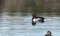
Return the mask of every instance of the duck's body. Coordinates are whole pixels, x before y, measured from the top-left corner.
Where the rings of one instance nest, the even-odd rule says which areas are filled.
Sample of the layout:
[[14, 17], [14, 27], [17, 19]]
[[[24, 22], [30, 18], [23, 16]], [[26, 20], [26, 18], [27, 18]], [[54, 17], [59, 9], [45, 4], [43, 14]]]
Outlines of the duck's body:
[[38, 17], [35, 15], [33, 15], [32, 21], [32, 25], [35, 25], [37, 21], [40, 22], [44, 23], [42, 22], [44, 22], [44, 18], [42, 17]]
[[39, 18], [33, 18], [33, 20], [31, 21], [36, 22], [40, 20], [40, 18]]

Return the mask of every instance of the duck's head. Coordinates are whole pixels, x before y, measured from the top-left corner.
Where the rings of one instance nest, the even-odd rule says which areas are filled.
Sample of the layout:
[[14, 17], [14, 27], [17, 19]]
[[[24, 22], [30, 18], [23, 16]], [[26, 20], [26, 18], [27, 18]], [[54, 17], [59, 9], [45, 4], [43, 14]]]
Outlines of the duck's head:
[[31, 15], [33, 16], [31, 17], [36, 17], [36, 13], [35, 13]]
[[47, 34], [51, 34], [51, 31], [48, 31]]

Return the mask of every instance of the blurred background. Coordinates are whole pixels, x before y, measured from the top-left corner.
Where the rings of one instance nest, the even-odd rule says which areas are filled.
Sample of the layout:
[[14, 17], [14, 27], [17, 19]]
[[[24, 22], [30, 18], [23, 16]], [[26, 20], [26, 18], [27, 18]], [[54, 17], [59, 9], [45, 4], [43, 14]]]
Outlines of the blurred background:
[[35, 13], [33, 12], [37, 13], [37, 12], [42, 14], [45, 15], [43, 14], [52, 15], [60, 15], [60, 0], [0, 0], [0, 11], [2, 11], [10, 13], [22, 12], [23, 13]]

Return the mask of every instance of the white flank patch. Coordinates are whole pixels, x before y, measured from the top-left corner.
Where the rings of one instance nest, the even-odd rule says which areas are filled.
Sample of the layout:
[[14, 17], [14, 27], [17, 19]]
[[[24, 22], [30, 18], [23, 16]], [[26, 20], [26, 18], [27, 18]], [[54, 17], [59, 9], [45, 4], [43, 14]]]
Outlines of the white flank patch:
[[36, 19], [34, 17], [33, 22], [36, 22]]
[[34, 18], [33, 21], [36, 22], [39, 20], [40, 20], [40, 18], [36, 18], [38, 19]]

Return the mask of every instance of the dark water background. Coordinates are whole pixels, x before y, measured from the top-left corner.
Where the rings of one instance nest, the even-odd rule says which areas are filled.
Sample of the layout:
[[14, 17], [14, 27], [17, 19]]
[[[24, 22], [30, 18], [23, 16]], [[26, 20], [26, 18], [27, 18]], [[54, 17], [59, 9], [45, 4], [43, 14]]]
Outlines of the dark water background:
[[[44, 23], [40, 23], [38, 22], [34, 27], [31, 23], [31, 19], [32, 19], [31, 13], [26, 13], [28, 14], [24, 13], [13, 13], [16, 15], [11, 15], [13, 14], [9, 15], [9, 13], [3, 12], [5, 13], [0, 14], [0, 36], [44, 36], [45, 35], [47, 31], [51, 31], [53, 36], [60, 36], [60, 17], [59, 16], [51, 15], [52, 16], [37, 14], [40, 16], [44, 17], [45, 18], [45, 22]], [[44, 12], [44, 14], [45, 14], [45, 13]]]

